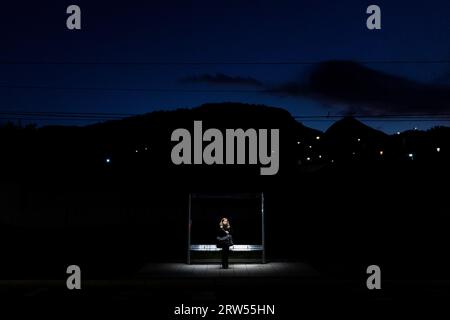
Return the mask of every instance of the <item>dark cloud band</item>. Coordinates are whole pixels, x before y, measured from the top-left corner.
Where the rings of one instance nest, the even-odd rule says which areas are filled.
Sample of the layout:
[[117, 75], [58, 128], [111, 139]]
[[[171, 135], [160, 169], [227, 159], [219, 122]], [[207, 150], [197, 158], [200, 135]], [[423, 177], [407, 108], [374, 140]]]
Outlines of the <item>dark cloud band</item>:
[[263, 83], [256, 79], [250, 77], [232, 76], [221, 73], [217, 73], [215, 74], [205, 74], [187, 77], [180, 79], [180, 83], [204, 84], [215, 85], [230, 85], [243, 86], [262, 87]]
[[287, 82], [265, 90], [271, 94], [296, 97], [309, 97], [335, 107], [345, 108], [347, 112], [356, 112], [362, 114], [401, 113], [440, 113], [450, 110], [450, 87], [441, 85], [421, 83], [372, 69], [357, 63], [349, 61], [332, 61], [322, 63], [314, 67], [308, 75], [307, 80]]

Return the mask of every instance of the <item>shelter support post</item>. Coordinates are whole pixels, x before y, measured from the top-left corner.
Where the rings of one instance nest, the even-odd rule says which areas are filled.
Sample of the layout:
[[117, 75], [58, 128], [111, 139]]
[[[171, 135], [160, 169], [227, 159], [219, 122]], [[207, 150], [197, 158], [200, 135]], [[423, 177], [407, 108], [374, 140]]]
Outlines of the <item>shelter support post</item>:
[[262, 221], [261, 226], [262, 228], [261, 232], [262, 238], [262, 247], [263, 251], [262, 252], [262, 263], [265, 264], [266, 262], [265, 243], [265, 227], [264, 208], [264, 194], [262, 191], [261, 196], [261, 207]]

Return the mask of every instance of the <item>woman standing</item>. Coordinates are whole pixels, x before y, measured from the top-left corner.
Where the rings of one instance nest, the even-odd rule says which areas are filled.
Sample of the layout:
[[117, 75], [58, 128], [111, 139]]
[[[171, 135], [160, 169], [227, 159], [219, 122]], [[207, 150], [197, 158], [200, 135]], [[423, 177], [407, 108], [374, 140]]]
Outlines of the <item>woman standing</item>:
[[226, 269], [228, 268], [229, 252], [229, 247], [233, 245], [233, 242], [231, 232], [231, 227], [229, 221], [225, 216], [224, 218], [222, 218], [219, 224], [219, 234], [217, 238], [219, 247], [222, 248], [222, 268]]

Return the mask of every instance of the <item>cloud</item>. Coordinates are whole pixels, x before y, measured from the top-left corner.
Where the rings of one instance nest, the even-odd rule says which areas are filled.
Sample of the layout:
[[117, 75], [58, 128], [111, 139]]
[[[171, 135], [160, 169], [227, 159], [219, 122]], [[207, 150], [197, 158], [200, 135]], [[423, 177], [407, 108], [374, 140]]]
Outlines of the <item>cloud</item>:
[[349, 61], [329, 61], [317, 65], [311, 69], [306, 80], [301, 80], [288, 82], [268, 88], [266, 92], [275, 95], [298, 97], [308, 97], [338, 108], [344, 107], [345, 112], [365, 114], [410, 113], [438, 113], [450, 110], [450, 86], [435, 84], [425, 84], [372, 69], [357, 63]]
[[232, 76], [221, 73], [214, 74], [205, 74], [187, 77], [180, 79], [180, 83], [202, 84], [215, 85], [232, 85], [243, 86], [262, 87], [263, 83], [256, 79], [249, 77], [236, 76]]

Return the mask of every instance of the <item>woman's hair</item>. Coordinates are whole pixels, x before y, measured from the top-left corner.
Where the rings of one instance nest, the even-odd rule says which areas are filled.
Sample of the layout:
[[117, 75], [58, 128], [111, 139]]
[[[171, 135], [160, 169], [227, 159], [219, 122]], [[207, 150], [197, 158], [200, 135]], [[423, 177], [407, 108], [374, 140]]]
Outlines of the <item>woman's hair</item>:
[[227, 220], [227, 224], [226, 224], [228, 227], [229, 228], [231, 227], [228, 219], [229, 218], [223, 217], [220, 222], [219, 226], [221, 227], [219, 228], [223, 228], [225, 224], [224, 225], [224, 220]]

